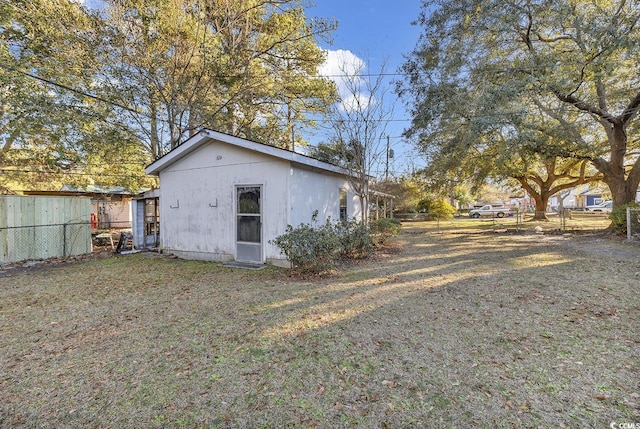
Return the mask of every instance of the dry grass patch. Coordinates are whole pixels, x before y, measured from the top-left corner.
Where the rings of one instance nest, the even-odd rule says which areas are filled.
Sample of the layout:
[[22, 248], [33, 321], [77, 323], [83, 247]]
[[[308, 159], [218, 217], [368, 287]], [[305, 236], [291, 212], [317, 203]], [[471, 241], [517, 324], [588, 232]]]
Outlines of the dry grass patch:
[[640, 248], [591, 236], [573, 237], [485, 233], [465, 234], [462, 222], [438, 228], [429, 223], [406, 224], [392, 251], [347, 268], [332, 278], [305, 280], [288, 277], [287, 272], [273, 268], [260, 271], [228, 269], [212, 263], [184, 261], [144, 254], [10, 273], [0, 278], [0, 418], [3, 427], [352, 427], [463, 427], [607, 427], [610, 422], [640, 422], [639, 348], [640, 304], [637, 291], [640, 278]]

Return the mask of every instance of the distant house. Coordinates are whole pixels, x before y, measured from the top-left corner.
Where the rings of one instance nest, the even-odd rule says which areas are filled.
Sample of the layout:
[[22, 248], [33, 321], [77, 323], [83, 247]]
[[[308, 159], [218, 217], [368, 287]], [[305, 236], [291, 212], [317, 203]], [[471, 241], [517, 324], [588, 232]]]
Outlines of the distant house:
[[[203, 130], [148, 166], [145, 172], [159, 176], [160, 184], [158, 203], [160, 245], [163, 250], [183, 258], [223, 261], [233, 260], [260, 264], [265, 263], [288, 266], [286, 259], [270, 241], [285, 232], [288, 224], [294, 226], [312, 221], [312, 216], [317, 212], [317, 222], [323, 223], [328, 219], [352, 218], [363, 219], [366, 214], [350, 184], [348, 173], [342, 168], [293, 152], [209, 130]], [[134, 242], [145, 240], [137, 237]]]
[[[563, 206], [564, 208], [575, 209], [583, 209], [587, 206], [599, 204], [610, 198], [610, 192], [603, 186], [585, 184], [572, 188], [568, 189], [552, 196], [549, 200], [549, 205], [551, 210], [557, 210], [560, 204], [560, 198], [562, 198]], [[640, 202], [640, 188], [636, 193], [635, 201]]]
[[585, 184], [564, 190], [556, 194], [549, 198], [549, 210], [556, 211], [560, 206], [561, 199], [562, 201], [562, 207], [568, 209], [584, 209], [586, 206], [598, 204], [605, 201], [604, 195], [606, 194], [606, 189], [596, 185]]
[[593, 205], [599, 204], [605, 201], [602, 190], [597, 188], [589, 189], [576, 195], [576, 199], [577, 203], [575, 207], [582, 208]]

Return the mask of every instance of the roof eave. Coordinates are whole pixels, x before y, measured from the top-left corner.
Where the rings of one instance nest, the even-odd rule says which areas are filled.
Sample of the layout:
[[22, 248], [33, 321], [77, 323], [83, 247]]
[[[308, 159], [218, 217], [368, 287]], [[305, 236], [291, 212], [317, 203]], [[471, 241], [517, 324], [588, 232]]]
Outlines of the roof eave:
[[207, 129], [202, 130], [178, 146], [162, 157], [156, 160], [144, 169], [147, 174], [154, 175], [158, 175], [161, 170], [179, 160], [194, 150], [210, 141], [218, 141], [251, 150], [291, 162], [293, 164], [331, 172], [349, 177], [353, 175], [346, 169], [294, 152], [237, 137]]

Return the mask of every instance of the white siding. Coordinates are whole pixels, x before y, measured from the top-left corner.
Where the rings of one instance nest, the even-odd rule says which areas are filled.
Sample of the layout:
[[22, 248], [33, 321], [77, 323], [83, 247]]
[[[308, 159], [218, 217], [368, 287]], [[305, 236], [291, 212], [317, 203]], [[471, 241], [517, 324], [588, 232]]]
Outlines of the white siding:
[[292, 226], [310, 222], [314, 211], [318, 211], [317, 223], [324, 223], [328, 217], [335, 221], [339, 220], [339, 189], [347, 189], [347, 212], [349, 219], [356, 217], [359, 221], [361, 217], [360, 200], [351, 188], [348, 179], [340, 175], [323, 172], [316, 172], [298, 168], [293, 168], [291, 173], [292, 177], [291, 184], [291, 212]]
[[233, 260], [236, 254], [235, 185], [262, 185], [262, 200], [263, 256], [265, 260], [282, 258], [277, 248], [267, 242], [283, 232], [289, 222], [287, 208], [289, 204], [288, 198], [289, 162], [222, 143], [216, 142], [204, 146], [160, 172], [162, 194], [160, 202], [161, 236], [163, 248], [186, 257], [211, 260]]
[[132, 213], [132, 226], [133, 244], [134, 248], [139, 249], [145, 248], [145, 237], [144, 218], [145, 200], [141, 199], [142, 200], [133, 200], [131, 205]]
[[318, 223], [330, 218], [337, 221], [339, 217], [339, 189], [348, 190], [347, 210], [349, 218], [362, 219], [362, 214], [359, 199], [351, 189], [347, 177], [339, 172], [336, 167], [278, 149], [226, 136], [230, 141], [209, 139], [202, 135], [196, 139], [184, 143], [166, 157], [159, 160], [146, 170], [151, 173], [159, 173], [161, 186], [160, 207], [160, 240], [163, 249], [184, 258], [224, 261], [236, 259], [236, 219], [235, 194], [237, 186], [260, 186], [262, 190], [261, 196], [262, 224], [262, 261], [287, 266], [285, 258], [276, 247], [268, 242], [286, 231], [287, 225], [297, 225], [310, 222], [314, 211], [318, 211]]

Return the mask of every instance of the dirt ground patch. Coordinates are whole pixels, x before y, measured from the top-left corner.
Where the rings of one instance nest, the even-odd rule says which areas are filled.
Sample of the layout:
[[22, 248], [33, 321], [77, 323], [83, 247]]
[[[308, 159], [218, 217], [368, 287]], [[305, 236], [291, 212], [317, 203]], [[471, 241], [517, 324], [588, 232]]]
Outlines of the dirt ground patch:
[[446, 227], [423, 223], [406, 224], [392, 248], [365, 263], [356, 264], [327, 279], [303, 280], [289, 277], [285, 270], [270, 268], [259, 271], [232, 269], [213, 264], [139, 254], [6, 272], [0, 282], [0, 426], [61, 428], [226, 427], [609, 427], [610, 423], [640, 422], [640, 299], [640, 247], [596, 235], [544, 235], [529, 233], [466, 233], [464, 224]]

